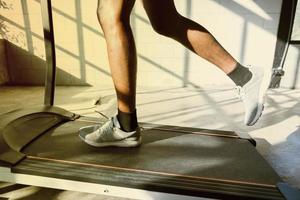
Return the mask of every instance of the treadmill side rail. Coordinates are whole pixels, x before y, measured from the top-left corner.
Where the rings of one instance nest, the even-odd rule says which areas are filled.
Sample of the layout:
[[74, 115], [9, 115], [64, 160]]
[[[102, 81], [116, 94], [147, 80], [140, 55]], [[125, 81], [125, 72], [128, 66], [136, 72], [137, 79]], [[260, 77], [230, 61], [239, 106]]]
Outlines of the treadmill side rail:
[[223, 130], [215, 130], [203, 129], [187, 127], [172, 126], [155, 124], [145, 123], [139, 123], [140, 127], [144, 130], [150, 129], [154, 130], [167, 131], [176, 132], [189, 133], [203, 135], [212, 136], [229, 138], [233, 138], [245, 140], [249, 141], [255, 148], [256, 146], [256, 142], [248, 133], [244, 132], [227, 131]]
[[256, 146], [256, 142], [248, 133], [244, 132], [238, 132], [237, 135], [238, 135], [240, 139], [244, 139], [249, 141], [255, 148]]

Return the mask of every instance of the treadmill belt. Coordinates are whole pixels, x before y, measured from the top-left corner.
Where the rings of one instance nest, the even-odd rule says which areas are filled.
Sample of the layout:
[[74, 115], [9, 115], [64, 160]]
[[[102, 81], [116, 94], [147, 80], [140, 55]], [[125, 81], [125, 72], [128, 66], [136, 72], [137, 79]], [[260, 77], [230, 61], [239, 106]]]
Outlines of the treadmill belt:
[[[26, 147], [23, 151], [28, 157], [12, 169], [14, 172], [75, 180], [151, 190], [198, 196], [200, 191], [202, 195], [209, 197], [212, 193], [219, 194], [223, 198], [234, 193], [237, 196], [241, 195], [244, 199], [253, 197], [265, 199], [283, 199], [276, 187], [277, 183], [281, 181], [279, 176], [275, 172], [257, 152], [250, 142], [246, 140], [228, 137], [209, 136], [210, 131], [199, 129], [188, 129], [172, 127], [157, 127], [145, 129], [142, 133], [143, 145], [138, 148], [98, 148], [87, 145], [77, 136], [79, 127], [94, 124], [80, 119], [75, 121], [68, 122], [51, 130]], [[215, 134], [223, 135], [222, 131]]]

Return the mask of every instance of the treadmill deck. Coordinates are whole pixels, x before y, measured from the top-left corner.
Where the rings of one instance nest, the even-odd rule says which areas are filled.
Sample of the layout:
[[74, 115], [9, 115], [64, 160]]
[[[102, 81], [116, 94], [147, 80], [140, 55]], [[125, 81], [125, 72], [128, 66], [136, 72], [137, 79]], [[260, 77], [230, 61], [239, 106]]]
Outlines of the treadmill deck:
[[251, 143], [247, 140], [237, 138], [235, 132], [206, 130], [202, 129], [141, 124], [145, 129], [142, 133], [143, 144], [137, 148], [98, 148], [89, 146], [80, 140], [78, 136], [78, 129], [83, 126], [95, 124], [95, 120], [81, 118], [77, 120], [65, 123], [45, 133], [22, 151], [28, 156], [11, 170], [15, 173], [26, 174], [55, 178], [124, 187], [160, 192], [164, 192], [182, 195], [209, 197], [234, 199], [231, 195], [235, 195], [237, 199], [241, 198], [246, 199], [283, 199], [275, 185], [281, 181], [276, 173], [257, 152]]
[[58, 107], [43, 107], [17, 110], [1, 115], [0, 126], [0, 181], [4, 181], [25, 184], [86, 192], [141, 199], [170, 199], [174, 200], [206, 198], [221, 199], [284, 199], [277, 186], [281, 179], [257, 151], [254, 147], [255, 141], [245, 134], [226, 131], [148, 124], [141, 122], [142, 146], [134, 148], [120, 148], [114, 147], [98, 148], [87, 145], [78, 137], [78, 131], [81, 127], [105, 122], [98, 119], [79, 116]]

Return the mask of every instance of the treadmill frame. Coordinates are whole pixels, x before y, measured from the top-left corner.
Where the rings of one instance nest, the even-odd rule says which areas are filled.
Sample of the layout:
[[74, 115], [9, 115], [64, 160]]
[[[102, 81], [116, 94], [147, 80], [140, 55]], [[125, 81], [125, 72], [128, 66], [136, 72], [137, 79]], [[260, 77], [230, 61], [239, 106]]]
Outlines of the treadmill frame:
[[282, 0], [282, 2], [280, 18], [277, 35], [277, 39], [274, 57], [272, 71], [272, 77], [271, 82], [269, 86], [271, 88], [279, 88], [282, 76], [284, 76], [284, 69], [283, 69], [285, 61], [288, 51], [289, 45], [295, 41], [291, 41], [291, 38], [293, 29], [294, 19], [296, 11], [297, 3], [298, 0]]
[[[0, 167], [0, 175], [3, 181], [19, 183], [23, 183], [25, 182], [31, 185], [45, 187], [58, 188], [68, 190], [73, 190], [78, 191], [78, 187], [83, 192], [95, 193], [99, 194], [123, 197], [142, 199], [184, 199], [209, 199], [207, 198], [203, 198], [158, 192], [148, 191], [137, 189], [91, 183], [80, 181], [76, 181], [32, 175], [13, 173], [10, 168], [4, 167]], [[56, 69], [55, 46], [54, 31], [51, 4], [51, 0], [41, 0], [41, 5], [43, 21], [44, 38], [46, 53], [46, 61], [47, 65], [45, 85], [44, 106], [54, 106], [55, 88]], [[285, 43], [277, 41], [276, 48], [276, 52], [282, 56], [279, 56], [281, 69], [282, 69], [288, 46], [288, 42], [290, 38], [290, 31], [289, 34], [283, 34], [285, 39]], [[283, 2], [282, 10], [286, 4], [293, 6], [296, 0], [288, 0]], [[249, 139], [246, 135], [240, 138]], [[286, 48], [281, 48], [284, 44]], [[278, 67], [274, 68], [274, 70], [280, 68]], [[249, 140], [252, 144], [254, 143], [250, 140]], [[282, 22], [282, 16], [280, 21]], [[275, 66], [275, 60], [273, 65]]]
[[155, 199], [174, 200], [207, 200], [210, 198], [188, 196], [168, 193], [149, 191], [138, 189], [123, 187], [92, 183], [81, 181], [76, 181], [70, 180], [39, 176], [23, 174], [13, 173], [7, 168], [0, 167], [0, 176], [2, 181], [17, 183], [22, 184], [25, 182], [29, 185], [48, 188], [58, 188], [64, 190], [78, 191], [78, 188], [80, 188], [80, 192], [83, 192], [96, 194], [107, 195], [117, 197], [135, 199], [140, 199], [151, 200]]

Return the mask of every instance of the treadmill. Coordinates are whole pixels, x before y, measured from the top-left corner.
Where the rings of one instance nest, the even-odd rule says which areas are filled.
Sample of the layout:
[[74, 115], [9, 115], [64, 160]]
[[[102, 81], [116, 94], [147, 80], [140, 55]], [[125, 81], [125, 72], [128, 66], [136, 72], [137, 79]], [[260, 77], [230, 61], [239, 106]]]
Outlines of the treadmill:
[[284, 183], [274, 170], [255, 149], [256, 143], [248, 134], [229, 131], [194, 128], [141, 123], [143, 143], [139, 148], [98, 148], [92, 147], [82, 142], [78, 136], [78, 129], [83, 126], [104, 123], [105, 119], [101, 119], [82, 116], [54, 106], [55, 74], [56, 66], [51, 4], [51, 0], [41, 0], [46, 51], [47, 72], [46, 76], [44, 105], [37, 107], [11, 111], [0, 116], [0, 181], [29, 185], [99, 194], [134, 199], [192, 200], [197, 199], [275, 199], [280, 200], [287, 199], [292, 200], [300, 198], [298, 191]]

